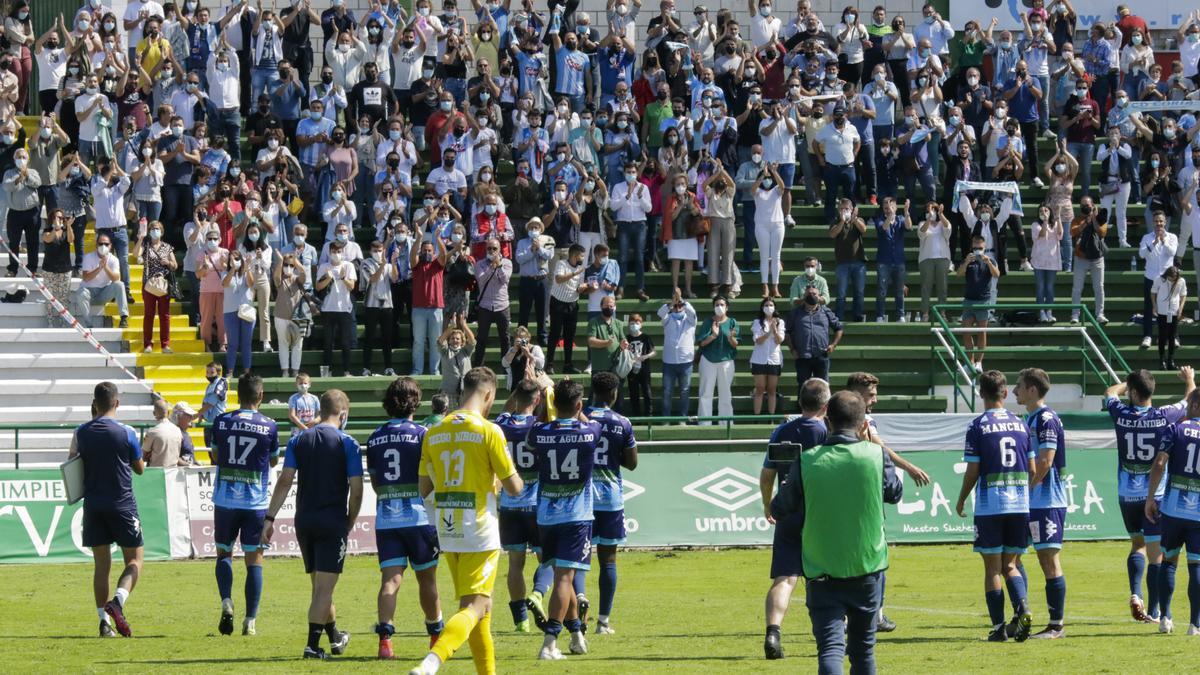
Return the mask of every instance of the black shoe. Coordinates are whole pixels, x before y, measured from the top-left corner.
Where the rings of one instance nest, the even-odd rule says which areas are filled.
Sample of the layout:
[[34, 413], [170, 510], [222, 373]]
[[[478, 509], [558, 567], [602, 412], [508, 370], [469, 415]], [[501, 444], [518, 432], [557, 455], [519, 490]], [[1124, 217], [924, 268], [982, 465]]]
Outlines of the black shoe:
[[564, 368], [564, 373], [574, 375], [582, 374], [582, 371], [571, 365], [569, 365]]
[[766, 660], [776, 660], [785, 658], [781, 643], [780, 634], [772, 631], [767, 633], [764, 643], [764, 652]]
[[339, 631], [337, 641], [331, 641], [331, 651], [333, 655], [338, 656], [343, 654], [350, 641], [350, 633], [346, 631]]
[[1015, 637], [1019, 624], [1019, 616], [1015, 614], [1005, 626], [1005, 631], [1006, 637], [1011, 638]]
[[1006, 627], [1002, 625], [993, 629], [988, 635], [987, 641], [992, 642], [1005, 642], [1008, 638], [1006, 631]]
[[107, 621], [101, 620], [99, 627], [99, 636], [102, 638], [116, 638], [118, 635]]
[[877, 619], [876, 626], [876, 632], [890, 633], [896, 630], [897, 626], [896, 622], [892, 621], [884, 614], [880, 613]]
[[578, 612], [581, 628], [581, 632], [585, 635], [587, 632], [588, 614], [590, 607], [590, 603], [587, 598], [582, 594], [577, 595]]
[[1166, 362], [1166, 369], [1172, 371], [1177, 369], [1176, 365], [1172, 358], [1168, 358]]
[[1018, 618], [1017, 630], [1014, 639], [1018, 642], [1024, 642], [1030, 637], [1032, 624], [1032, 616], [1027, 612], [1023, 612]]
[[128, 316], [121, 316], [119, 322], [118, 327], [122, 329], [128, 328]]
[[529, 613], [533, 618], [534, 622], [538, 629], [544, 633], [548, 625], [548, 620], [542, 608], [536, 603], [530, 599], [526, 599], [525, 604]]
[[234, 628], [234, 617], [232, 613], [223, 610], [220, 619], [218, 629], [222, 635], [232, 635]]
[[552, 364], [546, 364], [543, 370], [546, 374], [551, 375], [555, 374], [554, 368]]
[[303, 653], [303, 659], [309, 659], [326, 660], [330, 657], [323, 649], [319, 647], [315, 649], [306, 646]]
[[132, 295], [128, 293], [126, 293], [126, 295], [127, 305], [131, 305], [130, 306], [134, 304], [134, 300]]

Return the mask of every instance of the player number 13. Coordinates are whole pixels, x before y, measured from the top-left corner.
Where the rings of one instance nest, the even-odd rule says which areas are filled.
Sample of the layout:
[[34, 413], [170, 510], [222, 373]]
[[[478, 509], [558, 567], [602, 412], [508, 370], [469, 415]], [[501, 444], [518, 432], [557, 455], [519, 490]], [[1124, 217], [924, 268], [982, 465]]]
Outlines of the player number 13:
[[444, 468], [444, 474], [445, 478], [444, 482], [446, 487], [456, 487], [461, 485], [464, 479], [465, 459], [465, 453], [461, 450], [448, 451], [448, 450], [441, 453], [440, 458]]

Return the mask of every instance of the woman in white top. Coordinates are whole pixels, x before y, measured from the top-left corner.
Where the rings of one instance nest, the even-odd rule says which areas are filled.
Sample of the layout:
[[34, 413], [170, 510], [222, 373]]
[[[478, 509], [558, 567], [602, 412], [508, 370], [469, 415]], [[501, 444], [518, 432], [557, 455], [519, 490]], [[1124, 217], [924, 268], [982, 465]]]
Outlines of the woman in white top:
[[858, 84], [861, 79], [861, 71], [864, 58], [864, 42], [869, 43], [869, 36], [856, 8], [848, 5], [843, 11], [841, 20], [836, 26], [833, 33], [837, 46], [839, 66], [839, 77], [847, 82]]
[[1181, 276], [1177, 267], [1171, 266], [1166, 269], [1159, 279], [1154, 281], [1150, 290], [1153, 300], [1152, 307], [1158, 326], [1158, 349], [1160, 360], [1160, 369], [1175, 369], [1173, 357], [1177, 342], [1177, 329], [1184, 312], [1187, 294], [1187, 283]]
[[139, 219], [144, 219], [148, 222], [158, 220], [162, 209], [161, 189], [165, 176], [165, 168], [161, 160], [155, 156], [154, 141], [148, 138], [143, 143], [140, 149], [138, 162], [130, 175], [133, 185], [133, 192], [136, 202]]
[[922, 305], [921, 322], [928, 322], [931, 294], [936, 285], [938, 302], [944, 304], [947, 300], [947, 281], [951, 260], [951, 226], [944, 214], [942, 205], [930, 201], [926, 208], [926, 217], [922, 222], [918, 231], [919, 245], [919, 263]]
[[784, 319], [776, 314], [774, 299], [764, 298], [760, 303], [759, 315], [752, 324], [752, 332], [754, 345], [750, 360], [752, 374], [754, 378], [754, 389], [753, 410], [756, 415], [761, 413], [765, 396], [768, 415], [776, 412], [776, 389], [782, 368], [782, 353], [781, 346], [785, 339], [786, 328]]
[[273, 251], [269, 245], [267, 235], [262, 225], [256, 221], [250, 221], [245, 228], [245, 234], [239, 246], [242, 256], [253, 275], [253, 291], [257, 301], [259, 338], [263, 345], [263, 351], [268, 353], [273, 352], [271, 344], [271, 320], [270, 316], [271, 272], [274, 266]]
[[[1035, 278], [1036, 303], [1047, 305], [1053, 304], [1055, 300], [1054, 286], [1056, 275], [1062, 268], [1061, 247], [1064, 231], [1064, 224], [1046, 202], [1039, 206], [1037, 219], [1032, 223], [1032, 242], [1031, 261]], [[1040, 320], [1050, 323], [1056, 321], [1050, 309], [1044, 309], [1039, 312]]]
[[736, 190], [735, 182], [725, 170], [719, 159], [713, 159], [714, 171], [706, 180], [704, 186], [705, 197], [704, 214], [710, 220], [710, 231], [707, 237], [707, 252], [708, 274], [711, 297], [718, 294], [731, 295], [731, 287], [734, 282], [734, 253], [736, 242], [733, 201]]
[[225, 372], [232, 375], [240, 355], [243, 366], [242, 375], [249, 373], [251, 366], [251, 341], [255, 320], [246, 321], [241, 318], [241, 308], [253, 302], [253, 288], [255, 280], [251, 266], [247, 265], [240, 250], [236, 249], [229, 252], [225, 274], [222, 279], [223, 295], [223, 311], [227, 342]]
[[760, 273], [763, 286], [763, 297], [783, 297], [778, 287], [779, 279], [782, 270], [781, 255], [784, 233], [784, 215], [782, 209], [783, 183], [779, 176], [776, 165], [772, 163], [766, 166], [767, 171], [758, 177], [751, 190], [756, 207], [754, 227], [760, 258]]
[[1148, 34], [1141, 29], [1134, 29], [1129, 38], [1129, 44], [1122, 48], [1120, 52], [1119, 69], [1124, 76], [1122, 82], [1122, 89], [1127, 93], [1131, 100], [1140, 100], [1142, 84], [1147, 81], [1150, 68], [1155, 62], [1155, 57]]

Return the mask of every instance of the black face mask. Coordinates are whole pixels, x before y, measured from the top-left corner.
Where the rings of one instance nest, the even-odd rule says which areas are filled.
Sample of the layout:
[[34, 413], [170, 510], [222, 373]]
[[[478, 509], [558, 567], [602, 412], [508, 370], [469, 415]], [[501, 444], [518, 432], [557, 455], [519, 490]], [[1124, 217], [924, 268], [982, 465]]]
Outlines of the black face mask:
[[206, 374], [206, 378], [209, 383], [210, 383], [214, 382], [217, 378], [217, 376], [207, 376]]
[[270, 108], [269, 104], [265, 104], [263, 105], [259, 105], [258, 108], [259, 112], [264, 114], [268, 113]]
[[333, 80], [332, 74], [322, 74], [321, 79], [324, 84], [331, 84]]
[[818, 304], [817, 298], [811, 295], [805, 295], [805, 303], [810, 306], [814, 306]]
[[1089, 215], [1092, 213], [1093, 207], [1089, 205], [1082, 205], [1081, 208], [1081, 212], [1085, 215]]
[[611, 318], [614, 314], [616, 308], [610, 307], [603, 307], [601, 310], [602, 315], [606, 318]]
[[378, 72], [366, 72], [365, 77], [366, 81], [374, 83], [377, 80]]
[[447, 169], [451, 169], [454, 167], [455, 161], [454, 159], [443, 159], [443, 168]]
[[398, 168], [399, 164], [399, 159], [392, 159], [387, 161], [388, 167], [394, 169]]

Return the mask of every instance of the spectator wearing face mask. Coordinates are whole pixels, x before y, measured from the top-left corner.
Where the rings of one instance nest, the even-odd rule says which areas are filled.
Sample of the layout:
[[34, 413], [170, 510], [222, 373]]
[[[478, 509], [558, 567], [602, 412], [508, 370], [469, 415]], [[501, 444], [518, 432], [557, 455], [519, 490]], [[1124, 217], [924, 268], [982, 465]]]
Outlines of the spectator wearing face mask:
[[161, 352], [165, 354], [172, 352], [170, 345], [170, 307], [171, 295], [169, 291], [162, 295], [156, 295], [147, 290], [149, 282], [155, 278], [170, 282], [168, 288], [175, 286], [172, 280], [178, 264], [172, 246], [163, 240], [163, 227], [161, 222], [153, 221], [148, 224], [146, 237], [137, 244], [137, 261], [144, 266], [142, 298], [145, 308], [143, 328], [143, 351], [148, 353], [152, 351], [154, 319], [158, 317]]
[[[696, 344], [700, 354], [700, 375], [699, 392], [700, 400], [697, 414], [701, 417], [713, 416], [712, 402], [714, 389], [718, 392], [717, 416], [725, 417], [733, 415], [731, 386], [735, 373], [736, 351], [739, 345], [740, 331], [737, 321], [727, 314], [728, 302], [724, 296], [718, 295], [713, 300], [713, 313], [711, 319], [698, 325], [696, 335]], [[709, 425], [711, 421], [702, 421], [700, 425]]]
[[232, 250], [227, 257], [227, 265], [221, 282], [223, 289], [223, 315], [228, 345], [226, 352], [226, 372], [233, 374], [240, 359], [242, 366], [242, 377], [250, 372], [251, 365], [251, 341], [256, 320], [252, 317], [249, 321], [242, 317], [242, 308], [248, 306], [253, 308], [253, 289], [255, 281], [253, 269], [247, 262], [240, 250]]
[[789, 294], [792, 305], [796, 306], [803, 303], [804, 294], [809, 287], [816, 287], [821, 304], [827, 303], [829, 299], [829, 288], [827, 280], [818, 274], [818, 262], [816, 258], [809, 256], [803, 260], [803, 273], [794, 278], [789, 288]]
[[751, 372], [754, 378], [753, 410], [755, 415], [762, 414], [765, 400], [767, 414], [774, 414], [776, 410], [776, 389], [782, 366], [782, 351], [780, 347], [785, 339], [785, 319], [777, 314], [775, 300], [765, 297], [760, 303], [759, 314], [752, 324], [753, 350], [750, 358]]
[[[29, 166], [29, 152], [24, 148], [20, 148], [14, 154], [14, 166], [3, 175], [3, 187], [9, 208], [7, 216], [6, 231], [7, 241], [10, 251], [8, 270], [9, 276], [16, 276], [19, 263], [13, 254], [20, 250], [23, 237], [28, 252], [27, 265], [31, 273], [36, 275], [39, 265], [39, 245], [40, 213], [42, 206], [38, 191], [41, 186], [41, 176]], [[127, 270], [127, 262], [123, 269]]]
[[[1072, 304], [1080, 304], [1085, 279], [1090, 272], [1092, 279], [1092, 287], [1095, 298], [1095, 318], [1102, 325], [1109, 322], [1104, 314], [1105, 300], [1104, 273], [1107, 248], [1104, 241], [1108, 228], [1108, 209], [1102, 209], [1097, 212], [1091, 196], [1086, 195], [1081, 198], [1080, 207], [1080, 215], [1071, 222], [1070, 235], [1075, 244], [1073, 265]], [[1079, 312], [1072, 311], [1071, 325], [1077, 325], [1079, 320]]]
[[350, 352], [352, 345], [354, 326], [351, 314], [354, 302], [351, 294], [357, 283], [357, 271], [354, 264], [343, 259], [344, 244], [335, 240], [330, 246], [328, 262], [321, 265], [317, 272], [315, 287], [318, 292], [329, 289], [322, 304], [322, 316], [324, 320], [324, 355], [320, 373], [327, 378], [331, 373], [334, 343], [339, 345], [341, 352], [341, 374], [345, 377], [350, 377]]
[[125, 329], [128, 325], [128, 307], [126, 287], [120, 280], [120, 266], [116, 256], [113, 252], [112, 242], [108, 233], [96, 233], [96, 250], [84, 256], [80, 285], [71, 295], [71, 310], [75, 317], [82, 323], [89, 326], [93, 303], [104, 305], [113, 301], [117, 306], [120, 318], [119, 327]]

